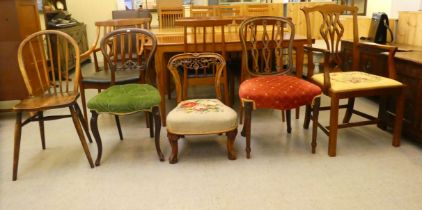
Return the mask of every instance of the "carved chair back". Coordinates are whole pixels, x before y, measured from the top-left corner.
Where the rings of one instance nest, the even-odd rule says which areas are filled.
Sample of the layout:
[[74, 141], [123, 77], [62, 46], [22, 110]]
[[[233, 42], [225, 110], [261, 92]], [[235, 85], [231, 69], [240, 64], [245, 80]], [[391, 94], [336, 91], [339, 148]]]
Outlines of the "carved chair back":
[[[215, 86], [214, 84], [217, 99], [222, 100], [221, 85], [221, 81], [222, 76], [226, 63], [224, 58], [222, 55], [215, 53], [184, 53], [173, 56], [168, 63], [168, 68], [173, 76], [176, 88], [177, 99], [176, 97], [177, 103], [186, 100], [186, 94], [183, 94], [183, 90], [187, 87], [182, 87], [182, 83], [179, 75], [179, 71], [182, 70], [184, 76], [189, 74], [197, 78], [201, 78], [205, 75], [208, 75], [211, 71], [215, 76]], [[187, 85], [184, 82], [183, 85]]]
[[317, 26], [311, 26], [311, 13], [320, 13], [322, 17], [322, 23], [319, 27], [319, 31], [321, 38], [324, 42], [326, 48], [322, 50], [328, 51], [326, 52], [330, 54], [326, 59], [325, 63], [324, 68], [329, 68], [332, 72], [340, 71], [344, 61], [342, 60], [341, 53], [340, 44], [342, 39], [345, 32], [345, 26], [342, 24], [340, 16], [346, 13], [352, 15], [353, 27], [353, 41], [354, 45], [353, 54], [353, 71], [358, 69], [359, 62], [357, 45], [359, 41], [358, 33], [357, 20], [357, 16], [358, 8], [353, 6], [340, 5], [334, 4], [329, 4], [325, 5], [318, 5], [313, 7], [307, 8], [302, 8], [303, 13], [304, 11], [305, 16], [307, 31], [308, 46], [312, 46], [313, 39], [312, 34], [312, 28]]
[[151, 32], [145, 29], [131, 28], [124, 29], [115, 30], [105, 35], [101, 41], [100, 47], [105, 60], [111, 70], [111, 78], [110, 83], [115, 84], [115, 71], [139, 71], [139, 82], [145, 83], [145, 74], [150, 75], [148, 71], [151, 71], [151, 67], [150, 63], [156, 49], [157, 41], [155, 35]]
[[[47, 93], [49, 94], [53, 94], [73, 92], [78, 93], [78, 83], [80, 75], [80, 53], [78, 45], [74, 39], [65, 33], [54, 30], [43, 30], [30, 35], [21, 42], [18, 49], [18, 61], [20, 70], [27, 89], [30, 96], [39, 96]], [[73, 83], [71, 82], [70, 71], [71, 69], [70, 62], [75, 63]], [[58, 49], [52, 49], [51, 42], [55, 42]], [[73, 61], [68, 59], [74, 55], [75, 60]], [[61, 65], [61, 62], [65, 62], [65, 65]], [[64, 70], [61, 66], [65, 66]]]
[[239, 34], [242, 46], [242, 68], [246, 68], [248, 73], [253, 76], [287, 74], [293, 69], [292, 58], [292, 46], [295, 33], [295, 29], [293, 24], [289, 18], [279, 17], [261, 16], [263, 17], [253, 17], [246, 20], [240, 25]]

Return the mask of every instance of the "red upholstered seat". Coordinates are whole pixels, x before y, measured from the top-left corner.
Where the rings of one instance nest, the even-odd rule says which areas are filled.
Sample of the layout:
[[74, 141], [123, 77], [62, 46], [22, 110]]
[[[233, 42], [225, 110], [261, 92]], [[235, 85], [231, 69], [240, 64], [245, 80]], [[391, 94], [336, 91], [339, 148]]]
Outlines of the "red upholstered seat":
[[256, 108], [268, 108], [286, 110], [292, 109], [309, 103], [310, 105], [315, 96], [321, 95], [321, 90], [318, 86], [306, 81], [292, 76], [281, 75], [277, 76], [262, 76], [249, 79], [240, 84], [239, 95], [242, 100], [253, 100]]

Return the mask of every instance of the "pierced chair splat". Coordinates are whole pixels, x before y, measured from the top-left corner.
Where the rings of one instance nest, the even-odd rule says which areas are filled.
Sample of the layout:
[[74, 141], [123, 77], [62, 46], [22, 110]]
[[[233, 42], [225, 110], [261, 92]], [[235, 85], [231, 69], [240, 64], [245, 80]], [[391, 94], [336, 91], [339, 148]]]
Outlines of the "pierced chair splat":
[[[242, 136], [246, 137], [246, 148], [247, 158], [250, 158], [251, 129], [252, 110], [260, 108], [266, 108], [282, 110], [286, 110], [287, 132], [291, 132], [290, 118], [291, 114], [290, 110], [305, 105], [311, 105], [315, 99], [319, 97], [321, 93], [321, 89], [315, 85], [298, 77], [289, 75], [293, 69], [292, 58], [292, 46], [295, 33], [295, 29], [293, 24], [289, 18], [279, 17], [262, 16], [260, 17], [253, 17], [246, 20], [240, 25], [240, 37], [242, 45], [242, 66], [251, 77], [240, 84], [239, 91], [239, 96], [241, 100], [241, 110], [244, 109], [245, 113], [245, 120], [242, 132]], [[287, 49], [282, 43], [288, 42]], [[284, 34], [286, 27], [289, 34]]]
[[[172, 164], [178, 162], [178, 139], [188, 135], [201, 135], [226, 133], [227, 137], [227, 143], [228, 159], [233, 160], [237, 158], [233, 146], [237, 132], [237, 115], [235, 111], [221, 102], [221, 79], [225, 64], [225, 60], [220, 54], [214, 53], [184, 53], [172, 57], [169, 61], [168, 68], [173, 76], [175, 82], [178, 106], [167, 114], [167, 128], [168, 138], [172, 148], [172, 153], [168, 161]], [[195, 72], [194, 76], [201, 77], [201, 72], [206, 75], [208, 71], [215, 71], [215, 88], [217, 99], [192, 99], [186, 100], [186, 95], [182, 94], [183, 84], [178, 73], [181, 68], [183, 76], [189, 72]]]
[[[308, 45], [304, 48], [308, 50], [308, 64], [311, 64], [308, 73], [308, 77], [311, 82], [322, 88], [324, 94], [330, 98], [331, 102], [330, 106], [320, 107], [320, 99], [317, 99], [314, 107], [307, 106], [304, 128], [308, 128], [311, 118], [313, 122], [312, 147], [312, 152], [315, 153], [317, 132], [317, 126], [329, 136], [328, 151], [328, 156], [336, 156], [337, 138], [338, 129], [373, 124], [378, 124], [380, 127], [382, 123], [381, 119], [385, 110], [384, 103], [380, 103], [378, 118], [354, 109], [355, 97], [379, 96], [383, 99], [389, 96], [395, 96], [396, 104], [395, 122], [393, 128], [393, 135], [392, 146], [400, 146], [400, 141], [401, 127], [403, 115], [404, 85], [396, 80], [396, 74], [394, 60], [394, 55], [397, 49], [396, 47], [392, 46], [373, 44], [372, 46], [387, 54], [388, 68], [388, 77], [377, 76], [359, 70], [359, 46], [361, 46], [359, 40], [357, 20], [358, 7], [339, 5], [320, 5], [318, 6], [301, 8], [306, 18]], [[345, 32], [345, 28], [341, 21], [340, 15], [346, 13], [352, 15], [353, 23], [353, 62], [351, 71], [343, 69], [344, 62], [340, 53], [340, 42]], [[323, 22], [319, 27], [320, 35], [325, 44], [326, 48], [322, 49], [312, 47], [311, 22], [310, 18], [311, 14], [321, 14]], [[312, 52], [319, 52], [324, 54], [324, 58], [323, 73], [313, 74], [312, 62]], [[324, 126], [318, 122], [319, 111], [330, 110], [330, 120], [328, 126]], [[338, 124], [338, 115], [341, 108], [346, 108], [345, 115], [343, 119], [343, 123]], [[357, 115], [367, 120], [351, 122], [352, 115]], [[341, 99], [348, 99], [347, 104], [342, 105], [338, 104]]]
[[[115, 115], [120, 138], [122, 141], [123, 137], [119, 119], [117, 116], [133, 114], [140, 112], [147, 112], [146, 118], [149, 118], [150, 126], [150, 137], [155, 137], [155, 146], [159, 158], [162, 162], [164, 158], [160, 148], [160, 139], [161, 121], [159, 113], [160, 95], [157, 89], [150, 84], [146, 84], [146, 76], [148, 72], [153, 70], [150, 65], [152, 57], [155, 53], [157, 41], [154, 34], [144, 29], [119, 29], [107, 34], [102, 40], [100, 46], [104, 57], [110, 69], [110, 76], [111, 86], [89, 100], [88, 107], [91, 111], [91, 129], [96, 141], [98, 148], [98, 153], [95, 165], [100, 165], [102, 154], [102, 143], [99, 132], [97, 122], [98, 115], [104, 113]], [[134, 71], [138, 73], [137, 83], [125, 84], [120, 84], [116, 83], [116, 72], [124, 70], [125, 71]]]

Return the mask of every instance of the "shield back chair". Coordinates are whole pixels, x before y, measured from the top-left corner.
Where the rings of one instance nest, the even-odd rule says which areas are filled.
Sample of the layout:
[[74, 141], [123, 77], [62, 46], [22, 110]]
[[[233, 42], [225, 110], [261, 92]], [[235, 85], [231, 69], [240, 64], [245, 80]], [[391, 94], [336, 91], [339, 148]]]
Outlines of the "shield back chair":
[[159, 6], [158, 11], [159, 23], [159, 27], [162, 28], [173, 28], [176, 26], [175, 23], [176, 20], [184, 17], [184, 10], [183, 6], [176, 6], [178, 7], [171, 6], [173, 7], [165, 6]]
[[[177, 163], [178, 159], [178, 139], [188, 135], [201, 135], [226, 133], [227, 137], [227, 142], [228, 158], [232, 160], [236, 159], [236, 155], [233, 146], [237, 132], [237, 115], [235, 111], [221, 102], [221, 80], [224, 69], [225, 63], [224, 57], [216, 53], [185, 53], [173, 56], [169, 61], [168, 67], [174, 79], [176, 89], [178, 106], [167, 114], [167, 128], [168, 138], [172, 148], [172, 153], [169, 159], [170, 164]], [[200, 78], [202, 74], [208, 74], [209, 71], [215, 71], [214, 85], [216, 93], [217, 99], [194, 99], [186, 100], [186, 95], [183, 94], [183, 86], [187, 84], [181, 82], [180, 73], [181, 69], [185, 75], [187, 71]]]
[[[376, 44], [371, 44], [374, 48], [378, 48], [387, 54], [388, 68], [387, 77], [379, 76], [360, 71], [359, 56], [359, 47], [363, 44], [359, 42], [357, 18], [357, 7], [340, 5], [321, 5], [312, 7], [306, 7], [301, 10], [304, 11], [307, 28], [307, 36], [309, 43], [306, 48], [310, 54], [308, 56], [308, 64], [312, 64], [312, 53], [316, 51], [324, 54], [324, 69], [323, 73], [313, 74], [313, 68], [310, 67], [307, 75], [310, 81], [319, 86], [323, 91], [324, 95], [328, 96], [331, 100], [330, 106], [324, 107], [320, 107], [318, 98], [313, 109], [308, 106], [306, 112], [304, 127], [308, 128], [312, 114], [313, 123], [312, 146], [312, 152], [315, 153], [317, 131], [316, 127], [319, 127], [329, 137], [328, 148], [328, 156], [336, 156], [337, 138], [338, 129], [357, 126], [382, 123], [379, 118], [382, 118], [385, 110], [382, 103], [380, 103], [378, 118], [367, 114], [359, 111], [354, 108], [355, 97], [359, 97], [380, 96], [385, 99], [388, 95], [396, 97], [396, 111], [392, 144], [394, 146], [400, 146], [401, 125], [403, 116], [404, 85], [396, 80], [396, 75], [394, 61], [394, 55], [396, 51], [396, 47]], [[345, 31], [344, 25], [341, 22], [340, 15], [346, 12], [352, 15], [353, 21], [353, 51], [352, 68], [347, 71], [341, 67], [344, 63], [340, 54], [340, 42]], [[312, 48], [311, 22], [310, 17], [312, 13], [318, 13], [322, 16], [323, 22], [319, 27], [319, 31], [326, 47], [325, 49]], [[318, 121], [318, 113], [323, 110], [330, 110], [330, 120], [328, 126], [321, 125]], [[347, 109], [342, 123], [338, 124], [338, 114], [341, 107]], [[363, 121], [350, 122], [352, 115], [357, 115], [366, 119]], [[348, 99], [347, 104], [342, 105], [338, 104], [340, 99]]]
[[[181, 19], [176, 21], [176, 25], [184, 27], [184, 53], [189, 53], [212, 52], [221, 54], [226, 59], [225, 26], [231, 23], [231, 19], [219, 19], [197, 18], [190, 18], [188, 19]], [[182, 81], [184, 83], [183, 88], [183, 97], [187, 97], [187, 91], [189, 86], [194, 85], [215, 85], [215, 72], [209, 72], [209, 74], [204, 74], [200, 77], [188, 74], [184, 75]], [[221, 82], [224, 92], [224, 103], [227, 105], [231, 105], [231, 95], [229, 88], [233, 88], [233, 84], [229, 84], [228, 74], [226, 66], [225, 66], [221, 76]], [[170, 97], [170, 90], [169, 95]]]
[[[46, 149], [45, 140], [44, 121], [54, 120], [71, 117], [91, 168], [94, 166], [85, 138], [83, 128], [87, 136], [90, 140], [90, 135], [80, 109], [77, 102], [79, 96], [78, 87], [78, 83], [80, 72], [80, 56], [78, 45], [70, 36], [60, 31], [46, 30], [32, 34], [22, 41], [18, 49], [18, 61], [20, 70], [30, 97], [23, 100], [13, 108], [16, 114], [13, 167], [13, 181], [17, 179], [22, 127], [30, 122], [38, 121], [41, 135], [42, 148]], [[55, 115], [45, 116], [44, 111], [60, 108], [68, 108], [70, 111], [70, 115]], [[71, 76], [69, 72], [69, 58], [71, 54], [75, 55], [75, 63], [73, 84], [71, 81]], [[58, 48], [64, 48], [56, 50], [57, 54], [53, 54], [51, 46], [51, 42], [55, 42]], [[62, 49], [64, 52], [66, 65], [59, 65], [61, 61], [60, 57]], [[22, 122], [22, 116], [24, 112], [29, 114], [29, 117]], [[62, 70], [62, 66], [67, 68]], [[36, 78], [31, 80], [30, 78]]]
[[[321, 89], [317, 86], [300, 78], [290, 75], [293, 67], [292, 62], [292, 47], [295, 31], [294, 25], [289, 18], [279, 17], [262, 16], [260, 17], [253, 17], [246, 20], [241, 24], [239, 33], [242, 46], [242, 67], [246, 69], [251, 78], [244, 81], [240, 84], [239, 91], [239, 96], [241, 100], [241, 105], [245, 112], [245, 119], [243, 129], [241, 134], [246, 138], [246, 148], [247, 158], [250, 158], [251, 124], [252, 110], [260, 108], [266, 108], [282, 110], [286, 110], [287, 132], [291, 133], [290, 116], [290, 110], [305, 105], [309, 105], [313, 103], [314, 99], [319, 97], [321, 93]], [[286, 28], [288, 31], [285, 35]]]
[[[105, 113], [117, 116], [132, 114], [140, 112], [146, 112], [151, 113], [145, 116], [149, 118], [150, 126], [150, 137], [155, 137], [155, 142], [156, 150], [160, 160], [163, 161], [164, 157], [160, 148], [160, 139], [161, 121], [159, 113], [160, 95], [158, 91], [154, 86], [147, 84], [145, 76], [148, 75], [148, 71], [152, 71], [151, 65], [151, 60], [155, 52], [157, 41], [154, 34], [144, 29], [127, 28], [115, 30], [105, 35], [102, 40], [100, 45], [104, 58], [110, 69], [110, 76], [111, 86], [89, 100], [88, 107], [91, 112], [91, 129], [98, 147], [98, 155], [95, 163], [98, 167], [101, 161], [102, 151], [102, 143], [99, 132], [97, 123], [98, 115]], [[138, 73], [137, 83], [125, 84], [118, 84], [116, 81], [116, 73], [119, 71], [133, 71]], [[123, 137], [119, 121], [117, 125], [121, 141]]]
[[[79, 82], [81, 94], [81, 98], [84, 117], [86, 120], [88, 119], [87, 112], [85, 90], [88, 89], [97, 89], [99, 90], [108, 88], [111, 84], [111, 75], [109, 70], [108, 65], [99, 65], [97, 52], [101, 52], [99, 45], [100, 39], [108, 33], [116, 29], [123, 28], [149, 28], [150, 18], [132, 18], [130, 19], [117, 19], [113, 20], [99, 21], [95, 22], [96, 30], [96, 39], [88, 51], [84, 52], [80, 57], [85, 57], [89, 56], [93, 54], [95, 70], [94, 72], [84, 72], [81, 74], [81, 78]], [[122, 71], [115, 72], [115, 84], [121, 84], [137, 82], [139, 79], [139, 72], [133, 71]], [[116, 122], [118, 120], [116, 117]], [[134, 42], [131, 44], [135, 44]]]

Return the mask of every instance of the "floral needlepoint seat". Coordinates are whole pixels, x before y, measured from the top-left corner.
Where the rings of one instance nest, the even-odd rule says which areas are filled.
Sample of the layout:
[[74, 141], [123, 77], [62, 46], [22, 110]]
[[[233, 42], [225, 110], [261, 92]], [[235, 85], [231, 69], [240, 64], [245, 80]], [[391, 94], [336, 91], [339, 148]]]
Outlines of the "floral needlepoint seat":
[[[351, 72], [330, 73], [330, 79], [331, 85], [330, 90], [334, 92], [343, 92], [361, 90], [366, 90], [376, 88], [380, 88], [396, 86], [402, 86], [402, 83], [396, 80], [363, 72], [355, 71], [349, 71]], [[324, 74], [322, 73], [313, 75], [312, 79], [317, 85], [323, 86], [324, 82]]]
[[209, 134], [222, 133], [233, 130], [237, 127], [237, 115], [235, 111], [229, 107], [225, 105], [220, 101], [216, 99], [193, 99], [180, 102], [178, 106], [167, 115], [167, 130], [172, 133], [185, 135], [192, 134]]

